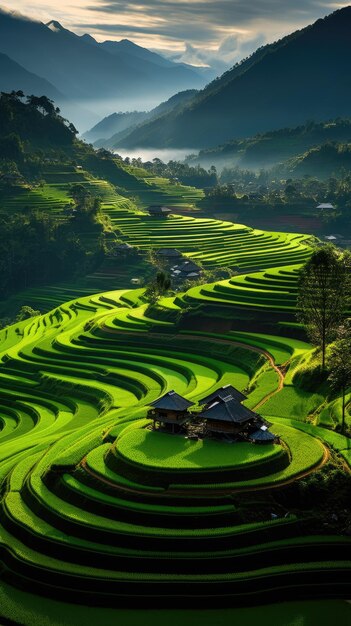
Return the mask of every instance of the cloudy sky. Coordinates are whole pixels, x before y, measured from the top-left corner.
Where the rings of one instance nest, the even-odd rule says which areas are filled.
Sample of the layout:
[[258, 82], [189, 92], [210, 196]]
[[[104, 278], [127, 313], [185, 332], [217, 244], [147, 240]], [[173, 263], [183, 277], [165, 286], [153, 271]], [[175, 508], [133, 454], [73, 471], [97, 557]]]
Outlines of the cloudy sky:
[[40, 0], [4, 0], [4, 5], [13, 10], [18, 10], [27, 15], [45, 21], [56, 18], [66, 27], [79, 34], [89, 32], [98, 40], [128, 38], [139, 44], [152, 49], [166, 52], [180, 60], [200, 65], [210, 65], [215, 67], [223, 62], [230, 65], [255, 50], [258, 46], [276, 39], [310, 23], [343, 6], [347, 6], [351, 2], [332, 2], [317, 0], [140, 0], [133, 1], [111, 0]]

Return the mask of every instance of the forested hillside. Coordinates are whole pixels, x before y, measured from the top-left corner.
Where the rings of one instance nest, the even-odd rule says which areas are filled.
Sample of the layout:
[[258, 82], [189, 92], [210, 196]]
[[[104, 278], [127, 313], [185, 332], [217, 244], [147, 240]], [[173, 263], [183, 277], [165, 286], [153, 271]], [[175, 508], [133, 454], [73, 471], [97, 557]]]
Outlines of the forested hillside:
[[155, 146], [194, 147], [210, 147], [237, 137], [246, 137], [260, 132], [303, 123], [310, 119], [317, 121], [329, 119], [333, 117], [350, 115], [351, 84], [348, 80], [348, 61], [351, 51], [351, 41], [349, 36], [351, 20], [351, 7], [346, 7], [318, 21], [314, 24], [283, 39], [277, 43], [259, 50], [250, 58], [207, 87], [181, 112], [144, 124], [143, 128], [131, 134], [120, 143], [125, 147]]
[[193, 163], [199, 162], [206, 166], [215, 165], [221, 167], [225, 166], [230, 167], [237, 166], [241, 168], [256, 169], [266, 169], [304, 153], [311, 148], [332, 142], [346, 143], [351, 141], [351, 120], [338, 118], [318, 123], [313, 121], [293, 128], [284, 128], [257, 134], [252, 137], [241, 139], [236, 139], [214, 148], [201, 150], [198, 155], [188, 160]]

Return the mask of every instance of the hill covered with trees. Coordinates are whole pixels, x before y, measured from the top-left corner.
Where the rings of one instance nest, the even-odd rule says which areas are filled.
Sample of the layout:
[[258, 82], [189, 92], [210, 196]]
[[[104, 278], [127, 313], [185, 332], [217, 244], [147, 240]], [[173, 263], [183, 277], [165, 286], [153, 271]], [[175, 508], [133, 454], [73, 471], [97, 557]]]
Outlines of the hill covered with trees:
[[351, 43], [349, 35], [351, 20], [351, 7], [346, 7], [287, 37], [274, 44], [263, 47], [243, 62], [210, 84], [193, 99], [184, 110], [144, 124], [142, 128], [132, 133], [120, 143], [125, 147], [157, 146], [190, 147], [210, 147], [227, 141], [234, 137], [246, 137], [256, 133], [304, 123], [310, 119], [318, 121], [340, 116], [350, 116], [351, 85], [348, 80], [348, 61], [351, 51]]
[[218, 167], [230, 167], [237, 166], [243, 169], [266, 169], [304, 153], [310, 149], [331, 142], [347, 143], [351, 141], [351, 119], [336, 118], [328, 121], [319, 122], [311, 121], [296, 127], [273, 130], [258, 134], [248, 138], [236, 139], [214, 148], [201, 150], [198, 155], [193, 155], [188, 162], [198, 162], [205, 166], [214, 164]]
[[[45, 202], [45, 170], [60, 163], [74, 163], [77, 149], [80, 144], [76, 139], [76, 130], [72, 124], [63, 119], [53, 101], [46, 97], [24, 96], [23, 92], [1, 93], [0, 101], [0, 290], [2, 297], [14, 290], [31, 285], [59, 279], [76, 272], [82, 273], [95, 266], [101, 253], [101, 236], [103, 228], [98, 219], [99, 207], [89, 193], [83, 192], [78, 199], [73, 188], [66, 200], [67, 214], [64, 219], [57, 219], [53, 210], [53, 200], [49, 203]], [[89, 224], [95, 231], [96, 240], [87, 245], [79, 238]]]

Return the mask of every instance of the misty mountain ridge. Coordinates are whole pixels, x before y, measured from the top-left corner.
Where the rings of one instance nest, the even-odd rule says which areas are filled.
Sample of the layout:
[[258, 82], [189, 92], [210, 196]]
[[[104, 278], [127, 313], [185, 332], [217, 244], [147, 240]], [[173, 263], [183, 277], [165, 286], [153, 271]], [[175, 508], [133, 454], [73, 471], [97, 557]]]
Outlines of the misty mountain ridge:
[[7, 92], [16, 91], [20, 88], [23, 92], [43, 95], [45, 94], [51, 99], [58, 101], [63, 101], [64, 99], [63, 95], [47, 80], [33, 73], [29, 72], [23, 67], [8, 57], [7, 55], [0, 53], [0, 91]]
[[305, 123], [309, 119], [319, 121], [337, 117], [348, 117], [351, 113], [351, 82], [349, 78], [349, 60], [351, 56], [351, 7], [346, 7], [274, 43], [260, 48], [253, 54], [204, 88], [180, 111], [172, 112], [161, 118], [146, 122], [124, 138], [119, 147], [129, 149], [144, 147], [155, 148], [196, 146], [200, 148], [211, 147], [235, 138], [242, 138], [267, 131]]
[[191, 100], [197, 92], [196, 90], [187, 90], [176, 94], [150, 111], [121, 112], [112, 114], [106, 117], [83, 135], [84, 139], [89, 142], [95, 143], [96, 147], [115, 148], [118, 143], [124, 136], [129, 131], [136, 128], [146, 120], [154, 119], [171, 111], [177, 110]]
[[[46, 24], [0, 9], [0, 51], [28, 71], [41, 77], [50, 83], [64, 96], [72, 102], [77, 102], [97, 110], [107, 102], [125, 109], [135, 103], [142, 101], [153, 106], [180, 90], [204, 86], [205, 80], [195, 68], [172, 62], [131, 42], [106, 42], [99, 44], [90, 36], [79, 36], [65, 28], [54, 19]], [[15, 88], [22, 89], [22, 85], [18, 84]], [[77, 123], [78, 114], [73, 119]]]

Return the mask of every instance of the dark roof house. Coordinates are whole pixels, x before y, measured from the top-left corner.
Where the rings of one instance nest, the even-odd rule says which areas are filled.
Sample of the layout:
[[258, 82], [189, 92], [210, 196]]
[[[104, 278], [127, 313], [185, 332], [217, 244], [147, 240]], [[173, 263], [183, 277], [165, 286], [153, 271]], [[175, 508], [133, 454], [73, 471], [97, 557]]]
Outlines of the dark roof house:
[[233, 398], [239, 402], [243, 402], [246, 398], [244, 394], [229, 384], [227, 384], [205, 397], [200, 400], [200, 403], [208, 405], [217, 399], [223, 399], [229, 396], [229, 394]]
[[261, 427], [250, 434], [249, 433], [248, 439], [254, 443], [270, 443], [275, 441], [276, 440], [276, 436], [268, 430], [268, 426], [262, 425]]
[[199, 416], [207, 420], [232, 423], [237, 424], [244, 424], [254, 419], [260, 419], [260, 416], [243, 405], [230, 395], [226, 397], [216, 400], [209, 405], [204, 411], [199, 414]]
[[168, 392], [161, 397], [151, 403], [152, 406], [157, 409], [175, 411], [186, 411], [191, 405], [192, 407], [194, 403], [187, 400], [172, 390]]
[[202, 269], [202, 268], [192, 261], [190, 259], [179, 264], [177, 268], [178, 269], [183, 273], [189, 273], [196, 272], [201, 273]]
[[153, 420], [155, 428], [174, 434], [181, 432], [184, 424], [192, 418], [192, 415], [187, 410], [194, 404], [173, 391], [170, 391], [150, 404], [154, 407], [148, 412], [148, 417]]
[[[272, 443], [277, 439], [275, 435], [269, 432], [270, 423], [259, 415], [242, 404], [243, 394], [230, 385], [227, 385], [202, 400], [208, 402], [205, 408], [198, 416], [205, 420], [206, 430], [214, 436], [228, 437], [260, 444], [267, 443]], [[226, 390], [232, 392], [225, 397]]]
[[152, 205], [147, 208], [147, 212], [148, 211], [150, 216], [159, 217], [167, 217], [172, 211], [172, 209], [166, 206], [162, 205]]

